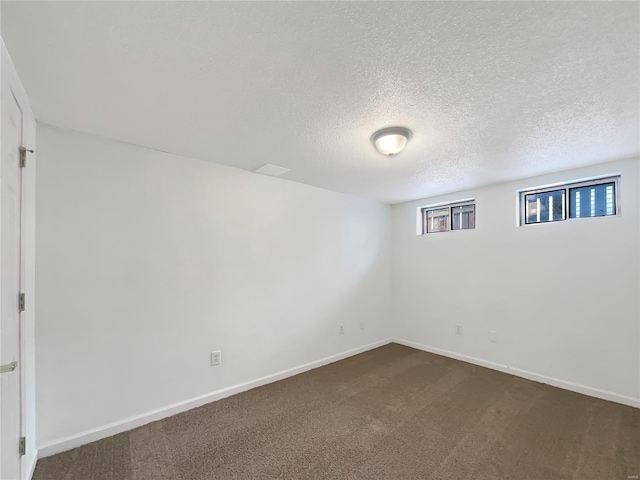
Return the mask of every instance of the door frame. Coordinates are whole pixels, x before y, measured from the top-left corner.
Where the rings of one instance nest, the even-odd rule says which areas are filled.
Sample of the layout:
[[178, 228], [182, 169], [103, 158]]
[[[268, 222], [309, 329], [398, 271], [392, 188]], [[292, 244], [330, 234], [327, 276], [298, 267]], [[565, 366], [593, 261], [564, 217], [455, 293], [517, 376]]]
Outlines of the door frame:
[[[20, 169], [20, 182], [21, 186], [20, 207], [20, 291], [26, 295], [25, 311], [19, 312], [19, 319], [20, 405], [20, 436], [26, 437], [25, 454], [20, 459], [20, 474], [22, 479], [31, 479], [37, 459], [35, 427], [35, 317], [35, 169], [35, 154], [27, 153], [27, 166]], [[35, 151], [36, 137], [36, 122], [26, 94], [3, 40], [0, 36], [1, 88], [0, 95], [6, 92], [12, 95], [22, 112], [22, 146]]]

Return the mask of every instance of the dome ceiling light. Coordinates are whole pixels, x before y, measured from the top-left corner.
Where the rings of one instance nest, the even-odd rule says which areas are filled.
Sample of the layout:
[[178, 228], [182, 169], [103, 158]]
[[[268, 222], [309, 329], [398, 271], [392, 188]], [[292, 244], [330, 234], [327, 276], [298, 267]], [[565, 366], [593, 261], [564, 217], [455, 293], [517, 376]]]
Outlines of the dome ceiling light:
[[385, 156], [391, 156], [395, 155], [404, 149], [412, 135], [412, 133], [409, 129], [402, 127], [390, 127], [379, 130], [372, 135], [371, 140], [378, 151]]

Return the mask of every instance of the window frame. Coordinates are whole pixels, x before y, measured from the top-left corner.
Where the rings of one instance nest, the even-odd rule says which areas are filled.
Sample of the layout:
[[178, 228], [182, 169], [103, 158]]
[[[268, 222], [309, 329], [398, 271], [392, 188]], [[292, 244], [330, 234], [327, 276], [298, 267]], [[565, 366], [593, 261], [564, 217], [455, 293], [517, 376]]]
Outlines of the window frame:
[[[419, 207], [418, 210], [419, 226], [417, 230], [417, 235], [428, 235], [449, 232], [471, 230], [475, 230], [477, 221], [477, 206], [474, 198], [450, 202], [446, 202]], [[467, 206], [472, 204], [473, 208], [473, 228], [452, 229], [453, 213], [452, 208]], [[431, 211], [446, 209], [448, 210], [448, 215], [447, 228], [448, 229], [434, 232], [428, 232], [428, 212]]]
[[[621, 203], [620, 182], [621, 176], [619, 173], [572, 181], [558, 183], [535, 187], [518, 190], [517, 195], [518, 214], [517, 225], [524, 226], [559, 223], [569, 221], [599, 218], [616, 217], [621, 216]], [[607, 215], [576, 217], [571, 218], [571, 208], [570, 192], [572, 189], [592, 186], [596, 186], [610, 183], [614, 183], [615, 195], [614, 203], [615, 207], [615, 213], [611, 215]], [[564, 204], [565, 218], [558, 220], [542, 222], [526, 223], [526, 196], [528, 195], [560, 191], [564, 189]]]
[[[563, 221], [567, 219], [568, 205], [566, 197], [568, 193], [568, 189], [561, 187], [552, 188], [540, 191], [530, 191], [522, 192], [521, 202], [522, 216], [523, 225], [530, 225], [544, 223], [554, 223], [559, 221]], [[563, 196], [563, 218], [556, 220], [551, 220], [535, 222], [527, 222], [526, 207], [526, 197], [530, 195], [548, 194], [552, 194], [558, 192], [562, 192]]]

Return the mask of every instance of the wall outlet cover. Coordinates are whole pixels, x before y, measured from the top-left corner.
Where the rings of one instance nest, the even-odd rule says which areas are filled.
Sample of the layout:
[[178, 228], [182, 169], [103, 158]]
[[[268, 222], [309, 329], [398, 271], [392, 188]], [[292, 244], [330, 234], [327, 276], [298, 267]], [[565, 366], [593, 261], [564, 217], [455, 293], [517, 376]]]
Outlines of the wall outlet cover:
[[221, 365], [221, 351], [219, 350], [217, 351], [212, 351], [210, 354], [210, 360], [211, 366], [216, 366]]

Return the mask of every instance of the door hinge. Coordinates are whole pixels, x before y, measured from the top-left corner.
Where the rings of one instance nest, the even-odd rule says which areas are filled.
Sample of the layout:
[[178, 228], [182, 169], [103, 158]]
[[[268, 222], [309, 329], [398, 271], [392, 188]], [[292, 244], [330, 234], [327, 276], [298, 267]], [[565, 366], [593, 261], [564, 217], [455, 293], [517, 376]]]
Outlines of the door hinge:
[[32, 153], [34, 153], [34, 150], [25, 148], [26, 147], [19, 147], [20, 155], [20, 167], [22, 168], [26, 167], [26, 156], [27, 152]]
[[26, 302], [25, 295], [24, 293], [20, 293], [19, 296], [19, 312], [21, 312], [25, 311], [26, 307]]
[[24, 437], [20, 437], [19, 442], [19, 454], [20, 456], [24, 456], [26, 453], [26, 437], [22, 436]]

